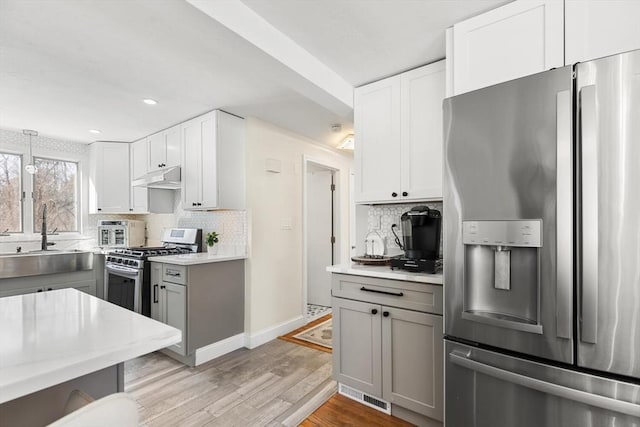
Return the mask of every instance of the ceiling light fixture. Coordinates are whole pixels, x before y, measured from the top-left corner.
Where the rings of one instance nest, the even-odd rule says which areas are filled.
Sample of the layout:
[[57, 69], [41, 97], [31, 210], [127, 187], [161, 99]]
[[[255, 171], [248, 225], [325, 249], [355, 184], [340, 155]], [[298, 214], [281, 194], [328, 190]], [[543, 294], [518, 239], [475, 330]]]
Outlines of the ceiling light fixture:
[[32, 136], [38, 136], [38, 131], [24, 129], [22, 134], [30, 136], [29, 137], [29, 162], [25, 167], [26, 172], [32, 175], [36, 173], [38, 168], [34, 165], [32, 151]]
[[338, 149], [349, 150], [354, 150], [354, 134], [348, 134], [340, 143], [337, 147]]
[[100, 130], [96, 129], [89, 129], [88, 131], [93, 134], [100, 134], [101, 132]]
[[150, 99], [143, 99], [143, 102], [148, 105], [156, 105], [158, 102], [156, 100]]

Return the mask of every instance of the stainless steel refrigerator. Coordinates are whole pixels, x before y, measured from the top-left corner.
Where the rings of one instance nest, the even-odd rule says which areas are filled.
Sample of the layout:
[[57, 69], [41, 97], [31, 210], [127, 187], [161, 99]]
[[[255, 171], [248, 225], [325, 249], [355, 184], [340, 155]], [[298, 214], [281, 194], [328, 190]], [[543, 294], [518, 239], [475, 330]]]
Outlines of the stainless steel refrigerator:
[[445, 128], [444, 245], [445, 321], [445, 422], [447, 427], [531, 427], [551, 426], [574, 427], [640, 427], [640, 50], [548, 71], [446, 99], [444, 103]]

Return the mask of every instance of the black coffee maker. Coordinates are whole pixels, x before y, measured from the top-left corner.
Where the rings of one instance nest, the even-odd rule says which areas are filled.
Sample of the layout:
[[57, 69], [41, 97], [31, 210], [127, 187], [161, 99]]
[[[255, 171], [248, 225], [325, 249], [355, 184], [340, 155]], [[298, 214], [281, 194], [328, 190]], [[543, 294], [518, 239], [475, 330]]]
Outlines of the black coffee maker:
[[391, 260], [391, 269], [397, 268], [412, 271], [434, 273], [436, 269], [436, 262], [439, 257], [442, 219], [440, 211], [424, 206], [417, 206], [401, 215], [402, 238], [403, 242], [399, 245], [404, 251], [404, 257], [395, 258]]

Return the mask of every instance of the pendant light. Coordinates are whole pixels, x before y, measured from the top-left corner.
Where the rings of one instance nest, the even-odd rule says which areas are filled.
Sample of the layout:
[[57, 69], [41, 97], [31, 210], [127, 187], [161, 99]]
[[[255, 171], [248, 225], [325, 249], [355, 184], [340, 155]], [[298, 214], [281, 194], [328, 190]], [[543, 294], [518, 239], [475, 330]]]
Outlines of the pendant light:
[[22, 133], [29, 136], [29, 162], [25, 167], [26, 172], [32, 175], [36, 173], [37, 172], [37, 168], [34, 163], [33, 159], [32, 150], [32, 137], [34, 136], [38, 136], [38, 131], [24, 129]]

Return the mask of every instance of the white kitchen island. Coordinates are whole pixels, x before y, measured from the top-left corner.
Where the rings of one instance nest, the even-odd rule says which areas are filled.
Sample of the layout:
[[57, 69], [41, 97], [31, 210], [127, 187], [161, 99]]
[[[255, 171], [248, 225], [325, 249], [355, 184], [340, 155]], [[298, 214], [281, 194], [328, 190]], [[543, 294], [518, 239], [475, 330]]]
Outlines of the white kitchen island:
[[68, 395], [74, 389], [80, 389], [96, 399], [124, 389], [123, 366], [124, 361], [161, 349], [180, 341], [182, 336], [179, 330], [76, 290], [65, 289], [0, 298], [0, 425], [45, 425], [60, 417]]

